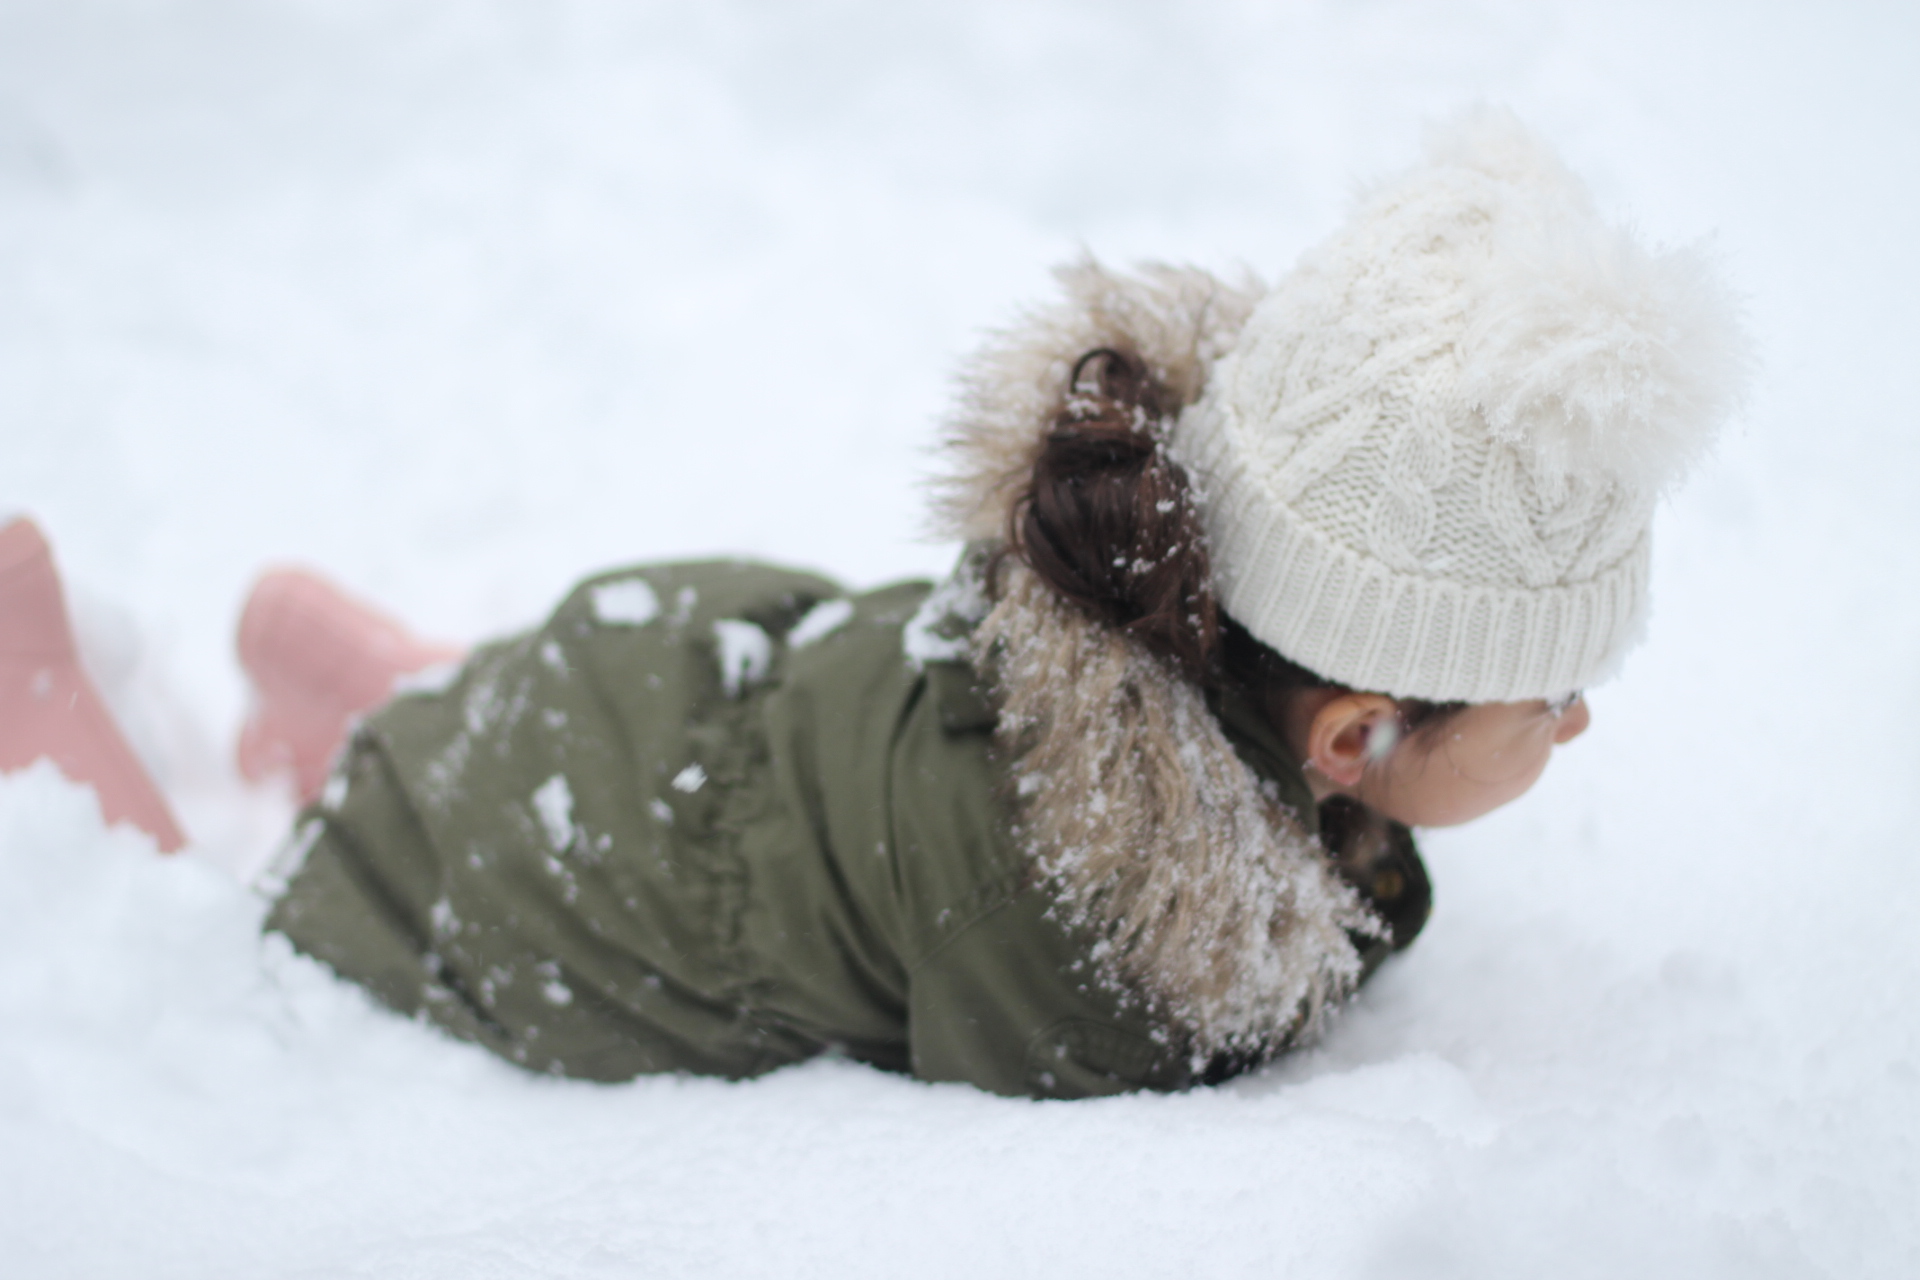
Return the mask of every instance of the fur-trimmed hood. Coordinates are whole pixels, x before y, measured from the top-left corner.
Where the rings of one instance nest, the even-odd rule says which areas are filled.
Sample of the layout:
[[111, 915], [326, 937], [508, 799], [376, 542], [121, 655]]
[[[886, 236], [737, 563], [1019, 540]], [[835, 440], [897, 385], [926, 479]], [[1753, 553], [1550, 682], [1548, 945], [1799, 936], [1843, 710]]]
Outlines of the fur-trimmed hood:
[[[1194, 1057], [1261, 1056], [1317, 1032], [1325, 1009], [1349, 993], [1361, 971], [1352, 936], [1381, 937], [1381, 925], [1337, 875], [1305, 823], [1235, 752], [1201, 690], [1125, 634], [1063, 602], [1025, 566], [1008, 557], [990, 593], [979, 580], [981, 559], [973, 556], [930, 605], [971, 622], [970, 658], [990, 682], [999, 710], [996, 738], [1011, 760], [1016, 836], [1033, 865], [1057, 885], [1062, 911], [1100, 937], [1097, 964], [1147, 1000], [1189, 1040]], [[1214, 363], [1228, 352], [1264, 289], [1250, 277], [1229, 283], [1196, 269], [1150, 266], [1124, 276], [1086, 259], [1057, 272], [1066, 300], [993, 337], [966, 367], [946, 442], [947, 469], [937, 482], [935, 511], [940, 533], [973, 541], [1003, 537], [1011, 507], [1067, 394], [1070, 370], [1081, 354], [1098, 347], [1126, 348], [1144, 359], [1175, 412], [1199, 399]]]

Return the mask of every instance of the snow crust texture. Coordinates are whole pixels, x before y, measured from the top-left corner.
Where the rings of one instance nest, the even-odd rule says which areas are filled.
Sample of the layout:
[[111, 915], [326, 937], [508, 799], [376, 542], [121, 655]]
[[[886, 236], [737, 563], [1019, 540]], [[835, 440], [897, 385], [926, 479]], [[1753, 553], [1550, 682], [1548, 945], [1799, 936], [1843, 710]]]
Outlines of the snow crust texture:
[[[1907, 7], [1562, 0], [878, 3], [346, 3], [78, 0], [0, 8], [0, 512], [31, 511], [55, 542], [90, 666], [183, 817], [191, 853], [165, 860], [45, 765], [0, 780], [0, 1275], [27, 1277], [1137, 1276], [1887, 1278], [1920, 1275], [1920, 742], [1919, 441], [1905, 373], [1919, 344], [1917, 17]], [[275, 561], [315, 565], [430, 635], [472, 641], [526, 626], [586, 573], [629, 560], [743, 554], [826, 568], [856, 586], [947, 571], [955, 548], [924, 543], [923, 473], [956, 359], [1080, 251], [1277, 275], [1334, 226], [1357, 181], [1410, 163], [1425, 119], [1480, 98], [1511, 104], [1650, 245], [1692, 245], [1702, 233], [1745, 298], [1765, 369], [1734, 435], [1676, 495], [1657, 529], [1651, 633], [1533, 795], [1485, 821], [1425, 838], [1439, 905], [1428, 931], [1332, 1022], [1321, 1047], [1219, 1089], [1076, 1104], [1013, 1102], [825, 1060], [746, 1084], [664, 1077], [612, 1088], [533, 1077], [389, 1014], [257, 932], [264, 908], [225, 869], [259, 864], [287, 838], [289, 797], [240, 785], [227, 761], [244, 702], [230, 632], [250, 576]], [[688, 600], [610, 597], [606, 625], [672, 622]], [[572, 838], [569, 796], [528, 798], [556, 843]], [[749, 689], [757, 644], [739, 632], [729, 670]]]

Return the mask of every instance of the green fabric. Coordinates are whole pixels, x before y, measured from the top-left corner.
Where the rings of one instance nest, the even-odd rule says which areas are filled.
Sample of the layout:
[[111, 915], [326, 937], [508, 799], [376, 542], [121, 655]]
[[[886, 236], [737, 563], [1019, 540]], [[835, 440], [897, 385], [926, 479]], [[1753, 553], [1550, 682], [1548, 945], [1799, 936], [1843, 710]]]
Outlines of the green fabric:
[[[801, 647], [784, 643], [795, 623], [841, 589], [818, 577], [745, 563], [637, 567], [584, 582], [540, 630], [478, 650], [446, 690], [402, 695], [359, 727], [341, 769], [344, 791], [302, 815], [303, 858], [267, 923], [399, 1011], [421, 1016], [530, 1068], [607, 1081], [672, 1069], [744, 1078], [827, 1050], [931, 1080], [965, 1081], [1003, 1094], [1072, 1097], [1191, 1084], [1192, 1066], [1136, 1000], [1094, 979], [1090, 945], [1050, 915], [1051, 898], [1011, 849], [992, 739], [993, 711], [964, 662], [909, 663], [901, 629], [929, 593], [926, 584], [896, 585], [852, 598], [845, 622]], [[1219, 707], [1235, 743], [1311, 817], [1314, 806], [1257, 715]], [[729, 690], [722, 653], [745, 654], [743, 677]]]

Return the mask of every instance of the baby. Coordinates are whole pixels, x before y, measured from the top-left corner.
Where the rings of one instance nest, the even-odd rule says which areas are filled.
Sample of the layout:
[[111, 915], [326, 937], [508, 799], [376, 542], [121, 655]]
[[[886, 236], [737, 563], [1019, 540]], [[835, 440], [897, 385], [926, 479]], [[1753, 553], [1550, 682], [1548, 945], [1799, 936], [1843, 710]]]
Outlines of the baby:
[[[607, 1081], [667, 1070], [747, 1077], [829, 1050], [896, 1071], [1018, 1095], [1067, 1097], [1218, 1081], [1313, 1037], [1330, 1009], [1422, 927], [1432, 899], [1409, 828], [1464, 823], [1522, 795], [1590, 719], [1580, 691], [1611, 673], [1644, 624], [1653, 503], [1707, 446], [1737, 397], [1747, 355], [1730, 301], [1696, 254], [1650, 252], [1598, 217], [1583, 186], [1511, 115], [1483, 108], [1434, 132], [1424, 162], [1368, 191], [1342, 227], [1271, 290], [1167, 267], [1123, 277], [1086, 262], [1060, 272], [1067, 300], [992, 341], [970, 366], [937, 503], [942, 527], [968, 546], [950, 579], [853, 593], [819, 576], [742, 562], [634, 566], [587, 580], [538, 629], [460, 653], [424, 642], [320, 580], [285, 570], [262, 579], [244, 610], [238, 648], [258, 697], [240, 749], [248, 777], [289, 769], [309, 805], [266, 881], [270, 927], [390, 1005], [533, 1069]], [[0, 769], [47, 754], [168, 850], [182, 837], [79, 672], [44, 541], [20, 521], [0, 536]]]

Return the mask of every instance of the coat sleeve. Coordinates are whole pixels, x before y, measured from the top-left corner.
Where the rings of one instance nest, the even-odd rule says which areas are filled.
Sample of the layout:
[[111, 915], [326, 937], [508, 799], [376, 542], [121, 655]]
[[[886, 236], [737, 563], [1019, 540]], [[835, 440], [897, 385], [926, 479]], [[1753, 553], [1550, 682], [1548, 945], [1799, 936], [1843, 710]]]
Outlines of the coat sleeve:
[[1146, 1088], [1170, 1090], [1191, 1084], [1191, 1074], [1181, 1055], [1126, 997], [1095, 977], [1082, 944], [1048, 914], [1049, 897], [1040, 888], [1024, 888], [994, 898], [956, 929], [911, 972], [909, 991], [909, 1034], [914, 1074], [930, 1081], [964, 1081], [1002, 1095], [1062, 1098], [1101, 1096]]

